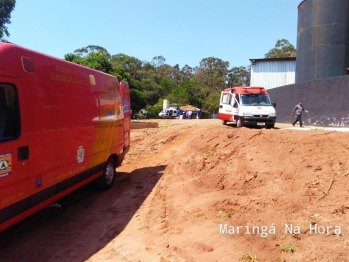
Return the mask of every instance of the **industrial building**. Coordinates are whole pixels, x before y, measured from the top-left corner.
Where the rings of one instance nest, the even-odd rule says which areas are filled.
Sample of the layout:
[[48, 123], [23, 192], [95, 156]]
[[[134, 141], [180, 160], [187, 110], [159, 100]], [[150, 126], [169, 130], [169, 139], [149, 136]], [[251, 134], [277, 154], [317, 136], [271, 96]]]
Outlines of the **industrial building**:
[[[309, 110], [309, 114], [304, 114], [303, 119], [306, 125], [344, 127], [349, 127], [349, 77], [348, 73], [349, 63], [349, 0], [303, 0], [298, 7], [297, 44], [297, 54], [295, 72], [295, 83], [277, 87], [275, 87], [268, 91], [273, 102], [277, 103], [277, 121], [290, 123], [294, 120], [290, 115], [295, 105], [301, 100], [306, 109]], [[251, 86], [252, 84], [252, 74], [251, 76]]]
[[275, 58], [271, 59], [267, 58], [261, 59], [250, 59], [251, 63], [251, 71], [250, 86], [262, 86], [268, 90], [274, 88], [286, 85], [295, 84], [296, 58], [293, 58]]

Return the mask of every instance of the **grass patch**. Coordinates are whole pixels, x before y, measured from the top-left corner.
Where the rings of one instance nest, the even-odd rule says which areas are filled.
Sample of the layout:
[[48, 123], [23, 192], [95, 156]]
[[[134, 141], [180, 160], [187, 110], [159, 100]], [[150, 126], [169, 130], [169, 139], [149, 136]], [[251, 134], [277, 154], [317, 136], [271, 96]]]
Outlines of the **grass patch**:
[[196, 165], [198, 163], [194, 160], [190, 160], [187, 162], [191, 165]]
[[288, 252], [293, 253], [294, 251], [293, 244], [292, 242], [287, 245], [282, 245], [280, 246], [280, 250], [283, 252]]
[[231, 218], [231, 211], [226, 212], [224, 211], [219, 211], [219, 213], [217, 217], [221, 219], [226, 219], [224, 220]]
[[208, 156], [212, 155], [213, 153], [213, 151], [211, 150], [207, 150], [203, 152], [203, 155], [207, 157]]
[[239, 259], [241, 261], [247, 261], [258, 262], [256, 255], [252, 255], [247, 253], [243, 254]]

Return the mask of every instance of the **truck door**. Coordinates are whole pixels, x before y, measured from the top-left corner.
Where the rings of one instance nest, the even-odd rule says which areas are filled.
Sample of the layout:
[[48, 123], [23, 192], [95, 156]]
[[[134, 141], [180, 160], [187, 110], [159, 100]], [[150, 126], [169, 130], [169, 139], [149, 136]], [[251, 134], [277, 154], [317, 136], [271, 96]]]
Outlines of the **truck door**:
[[20, 110], [25, 107], [25, 96], [23, 87], [19, 79], [0, 77], [0, 229], [3, 222], [19, 214], [29, 207], [29, 197], [28, 168], [29, 150], [25, 110]]
[[220, 119], [225, 123], [231, 119], [231, 110], [229, 101], [231, 98], [231, 93], [221, 92], [220, 103], [219, 107], [218, 118]]
[[234, 94], [226, 92], [222, 92], [221, 94], [219, 110], [218, 117], [220, 119], [223, 121], [223, 124], [230, 121], [234, 121], [234, 115], [236, 115], [238, 111], [238, 105]]

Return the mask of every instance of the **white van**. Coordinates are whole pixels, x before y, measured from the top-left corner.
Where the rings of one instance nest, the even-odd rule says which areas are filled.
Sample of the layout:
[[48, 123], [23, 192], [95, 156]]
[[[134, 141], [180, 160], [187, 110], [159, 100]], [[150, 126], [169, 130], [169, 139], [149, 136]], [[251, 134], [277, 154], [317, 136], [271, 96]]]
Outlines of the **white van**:
[[272, 104], [268, 94], [264, 87], [247, 87], [239, 86], [241, 87], [236, 87], [224, 89], [221, 93], [218, 119], [221, 119], [224, 126], [228, 122], [235, 122], [238, 127], [246, 126], [247, 127], [257, 127], [257, 126], [269, 128], [273, 128], [275, 124], [276, 118], [275, 103]]

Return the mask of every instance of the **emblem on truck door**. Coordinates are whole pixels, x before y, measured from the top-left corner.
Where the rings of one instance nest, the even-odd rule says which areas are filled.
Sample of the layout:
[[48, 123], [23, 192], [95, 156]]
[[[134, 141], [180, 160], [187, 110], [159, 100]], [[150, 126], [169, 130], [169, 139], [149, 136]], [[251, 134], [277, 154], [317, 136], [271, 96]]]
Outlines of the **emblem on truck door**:
[[80, 163], [84, 161], [84, 154], [85, 154], [83, 146], [79, 146], [77, 152], [77, 162]]
[[12, 155], [9, 153], [5, 154], [0, 155], [0, 178], [3, 177], [10, 175], [12, 171]]

